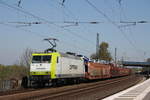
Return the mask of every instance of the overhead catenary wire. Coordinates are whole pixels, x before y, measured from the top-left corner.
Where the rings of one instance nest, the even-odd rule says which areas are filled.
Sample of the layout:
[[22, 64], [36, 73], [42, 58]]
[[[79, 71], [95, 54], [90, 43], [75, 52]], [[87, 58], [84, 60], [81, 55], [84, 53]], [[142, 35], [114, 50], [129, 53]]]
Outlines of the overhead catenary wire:
[[[130, 34], [130, 38], [132, 38], [132, 40], [136, 45], [137, 42], [134, 37], [133, 34], [132, 30], [131, 32], [131, 27], [129, 26], [134, 26], [138, 24], [149, 23], [150, 21], [140, 20], [142, 21], [125, 21], [127, 18], [126, 13], [124, 11], [122, 3], [120, 6], [119, 4], [120, 10], [120, 23], [126, 23], [126, 25], [122, 25], [121, 28], [125, 28], [129, 30], [128, 31]], [[125, 20], [121, 19], [121, 13], [122, 13]], [[146, 52], [144, 51], [141, 49], [140, 48], [141, 52]], [[140, 55], [140, 57], [141, 57], [141, 56]]]
[[18, 3], [18, 5], [16, 6], [20, 7], [22, 0], [19, 0]]
[[[101, 22], [88, 21], [90, 22], [82, 21], [84, 22], [80, 21], [81, 22], [77, 21], [79, 22], [73, 21], [67, 21], [61, 22], [51, 21], [51, 23], [58, 23], [62, 24], [62, 23], [66, 25], [60, 27], [62, 27], [62, 28], [74, 26], [78, 26], [80, 24], [97, 24]], [[47, 23], [40, 21], [35, 21], [30, 22], [28, 21], [29, 22], [18, 21], [10, 22], [12, 21], [8, 22], [0, 22], [1, 23], [7, 23], [12, 24], [16, 24], [17, 27], [25, 27], [34, 25], [43, 24], [47, 24]]]
[[[70, 25], [74, 26], [73, 25], [75, 26], [81, 24], [94, 24], [105, 23], [107, 22], [102, 21], [104, 22], [96, 21], [51, 21], [49, 22], [53, 23], [57, 24], [55, 23], [60, 24], [67, 24], [68, 26]], [[17, 24], [18, 24], [22, 25], [20, 24], [25, 25], [30, 25], [28, 26], [39, 24], [48, 24], [46, 22], [38, 21], [34, 21], [28, 22], [30, 21], [26, 22], [28, 21], [24, 22], [26, 21], [9, 21], [7, 22], [0, 22], [1, 23]], [[138, 22], [134, 21], [124, 21], [116, 22], [112, 21], [115, 23], [119, 23], [124, 25], [120, 25], [117, 27], [123, 27], [135, 25], [139, 23], [143, 24], [144, 23], [150, 23], [147, 21], [136, 21]], [[66, 26], [62, 26], [60, 27], [64, 27]]]
[[37, 19], [40, 20], [44, 21], [44, 22], [49, 24], [52, 25], [53, 25], [68, 32], [72, 34], [74, 36], [80, 38], [80, 39], [90, 43], [93, 45], [93, 43], [92, 43], [86, 38], [80, 35], [76, 34], [76, 33], [71, 31], [71, 30], [64, 28], [63, 28], [55, 23], [52, 22], [48, 20], [35, 15], [29, 12], [19, 8], [13, 6], [6, 3], [1, 0], [0, 3], [1, 4], [2, 4], [8, 7], [16, 10], [28, 15], [32, 16], [32, 17]]
[[[15, 27], [15, 26], [5, 23], [0, 23], [2, 25], [14, 28], [16, 28], [22, 31], [33, 34], [33, 35], [44, 38], [47, 37], [49, 37], [49, 35], [44, 35], [38, 32], [35, 32], [27, 29]], [[70, 47], [78, 48], [78, 50], [82, 50], [87, 53], [91, 52], [90, 51], [84, 48], [82, 48], [76, 45], [69, 42], [67, 42], [63, 40], [62, 40], [58, 43], [62, 43], [60, 44], [65, 45], [63, 43], [67, 44], [69, 48]], [[52, 37], [56, 37], [52, 34], [51, 35]]]
[[[125, 20], [123, 21], [121, 20], [121, 16], [120, 16], [120, 21], [112, 21], [113, 23], [123, 24], [123, 25], [119, 25], [118, 28], [129, 27], [130, 26], [136, 25], [141, 23], [149, 23], [149, 21], [141, 20], [141, 21], [126, 21]], [[66, 5], [63, 5], [63, 8], [66, 8], [66, 10], [69, 12], [70, 15], [72, 15], [73, 19], [77, 19], [75, 16], [69, 9], [67, 9]], [[122, 0], [117, 0], [118, 3], [121, 9], [121, 10], [123, 10], [123, 8], [121, 8], [122, 7], [122, 4], [123, 3]], [[73, 22], [74, 21], [70, 22], [70, 23], [74, 23], [74, 26], [77, 26], [75, 21]], [[62, 4], [56, 0], [54, 0], [56, 2], [60, 5]], [[106, 22], [102, 21], [100, 23], [106, 23]], [[125, 16], [124, 11], [122, 11]], [[129, 41], [133, 42], [130, 39]], [[132, 43], [131, 45], [135, 43]], [[99, 23], [99, 21], [97, 21]], [[106, 0], [103, 0], [106, 1]], [[85, 29], [88, 30], [88, 29]], [[82, 25], [82, 26], [84, 26]], [[53, 0], [52, 0], [53, 1]], [[112, 9], [111, 9], [112, 10]], [[121, 12], [121, 11], [120, 11]], [[69, 22], [68, 22], [69, 23]], [[82, 23], [82, 22], [81, 22]], [[78, 23], [77, 23], [78, 24]], [[72, 25], [73, 26], [73, 25]], [[92, 32], [91, 32], [92, 33]], [[127, 39], [128, 40], [128, 39]], [[136, 42], [135, 42], [136, 43]]]
[[[56, 24], [52, 22], [50, 22], [48, 21], [35, 15], [34, 15], [31, 13], [23, 10], [10, 5], [4, 2], [0, 1], [0, 5], [1, 3], [7, 6], [16, 10], [21, 11], [21, 12], [31, 16], [39, 20], [41, 20], [46, 23], [52, 24]], [[86, 50], [84, 47], [84, 49], [78, 46], [76, 46], [72, 44], [69, 45], [75, 48], [79, 48], [78, 51], [80, 49], [88, 53], [89, 53], [89, 50]], [[21, 29], [28, 32], [33, 33], [33, 32], [29, 31], [31, 30]], [[79, 35], [74, 35], [80, 37], [82, 36]], [[70, 34], [72, 31], [68, 30]], [[70, 42], [64, 42], [68, 44]], [[7, 24], [5, 23], [5, 25], [9, 25]], [[17, 26], [16, 28], [18, 28]], [[43, 36], [42, 34], [41, 36]], [[34, 33], [35, 33], [36, 32], [34, 32]]]
[[[83, 37], [80, 35], [79, 35], [72, 31], [68, 29], [63, 28], [55, 23], [52, 22], [47, 20], [47, 19], [42, 18], [35, 15], [29, 12], [16, 7], [10, 5], [4, 2], [1, 2], [0, 0], [0, 4], [3, 4], [8, 7], [16, 10], [28, 15], [33, 17], [34, 18], [38, 19], [40, 22], [41, 20], [45, 23], [47, 23], [51, 25], [51, 24], [60, 28], [70, 33], [72, 33], [70, 34], [76, 37], [77, 37], [83, 41], [86, 41], [86, 44], [89, 46], [87, 47], [91, 46], [87, 44], [87, 42], [92, 44], [93, 47], [93, 43], [89, 42], [89, 40], [84, 37]], [[74, 41], [74, 45], [70, 47], [77, 48], [79, 48], [75, 50], [82, 52], [82, 49], [85, 53], [86, 51], [86, 54], [90, 54], [88, 53], [92, 51], [86, 49], [84, 48], [86, 47], [82, 48], [77, 45], [75, 47], [75, 43], [77, 43], [77, 40], [76, 42], [73, 38], [72, 41]], [[65, 42], [68, 43], [70, 42]]]
[[[67, 8], [66, 5], [63, 5], [62, 7], [61, 3], [56, 0], [51, 0], [54, 1], [60, 5], [61, 5], [61, 7], [67, 11], [68, 13], [69, 11], [69, 13], [72, 17], [72, 19], [76, 19], [74, 20], [78, 21], [78, 17], [77, 19], [74, 14], [70, 11], [71, 10]], [[68, 16], [66, 13], [65, 14]]]
[[[62, 6], [60, 2], [56, 0], [51, 0], [54, 1], [59, 5], [63, 8], [61, 9], [65, 9], [63, 10], [65, 15], [67, 15], [67, 17], [71, 18], [73, 21], [68, 21], [64, 20], [65, 23], [71, 23], [68, 25], [63, 26], [66, 27], [75, 26], [79, 26], [79, 28], [80, 28], [82, 32], [87, 33], [91, 33], [89, 34], [94, 33], [88, 29], [90, 28], [85, 28], [85, 26], [83, 24], [100, 24], [104, 22], [100, 21], [82, 21], [78, 19], [80, 18], [77, 18], [75, 14], [69, 9], [68, 9], [66, 5], [64, 5]], [[90, 40], [92, 39], [86, 39], [89, 41], [94, 44], [96, 43]], [[65, 13], [65, 11], [69, 13], [69, 15], [72, 15], [70, 16], [69, 16]], [[80, 24], [82, 24], [82, 27], [81, 29]], [[95, 35], [96, 37], [96, 32]], [[52, 6], [54, 6], [53, 4]], [[82, 29], [83, 28], [85, 29]]]
[[[135, 44], [137, 44], [137, 42], [134, 37], [133, 34], [133, 32], [131, 30], [131, 26], [134, 26], [138, 24], [149, 23], [150, 21], [141, 20], [139, 21], [124, 21], [128, 19], [127, 18], [125, 11], [124, 13], [124, 11], [122, 3], [120, 5], [119, 3], [120, 11], [120, 23], [122, 23], [126, 25], [121, 25], [118, 27], [128, 29], [128, 31], [130, 35], [130, 37], [134, 43]], [[124, 20], [121, 18], [121, 14], [122, 14], [125, 20]], [[142, 52], [146, 52], [141, 49], [140, 50]], [[141, 57], [141, 56], [140, 55], [140, 57]]]
[[[56, 23], [50, 22], [50, 21], [48, 22], [50, 24], [51, 23], [51, 24], [55, 24]], [[117, 24], [115, 22], [112, 21], [111, 23]], [[121, 30], [120, 27], [117, 25], [117, 28], [119, 28]], [[133, 45], [132, 41], [130, 40]], [[41, 20], [40, 18], [39, 20]], [[71, 33], [72, 31], [70, 31]], [[79, 37], [79, 36], [76, 36]], [[123, 32], [123, 33], [125, 33]], [[105, 13], [104, 13], [105, 14]], [[107, 16], [107, 15], [106, 16]], [[109, 18], [109, 17], [108, 17]], [[60, 26], [59, 27], [60, 27]], [[123, 30], [122, 30], [123, 31]], [[69, 31], [68, 31], [69, 32]], [[83, 38], [82, 38], [83, 39]]]
[[[62, 26], [62, 28], [73, 26], [79, 26], [80, 24], [95, 24], [104, 23], [100, 21], [79, 21], [78, 18], [74, 15], [75, 14], [71, 12], [70, 9], [67, 8], [66, 5], [64, 5], [62, 6], [60, 2], [56, 0], [51, 0], [54, 1], [59, 5], [63, 8], [61, 9], [66, 9], [63, 11], [67, 11], [69, 14], [70, 15], [72, 16], [69, 16], [64, 12], [65, 15], [67, 15], [67, 17], [72, 17], [70, 18], [74, 21], [68, 21], [64, 20], [64, 23], [68, 23], [69, 25]], [[89, 41], [91, 45], [92, 44], [93, 46], [94, 42], [89, 39], [86, 38], [85, 40]], [[81, 31], [85, 33], [84, 31], [87, 30], [89, 33], [89, 31], [87, 28]], [[52, 3], [51, 6], [55, 7], [57, 10], [57, 6], [56, 8]], [[83, 26], [84, 25], [82, 25], [82, 26]], [[80, 29], [81, 29], [81, 28], [80, 27]], [[91, 33], [92, 33], [92, 32], [91, 31]], [[88, 47], [89, 47], [89, 46], [88, 45]], [[92, 48], [93, 48], [93, 47], [92, 46]]]
[[[67, 26], [78, 26], [80, 24], [95, 24], [104, 23], [101, 21], [79, 21], [79, 20], [73, 12], [72, 14], [72, 11], [65, 6], [67, 5], [61, 5], [61, 3], [60, 2], [56, 0], [51, 0], [54, 1], [59, 5], [63, 8], [61, 9], [66, 9], [62, 11], [65, 11], [63, 12], [66, 16], [70, 18], [71, 17], [71, 19], [74, 21], [68, 21], [64, 20], [65, 23], [69, 23], [72, 24]], [[88, 30], [90, 29], [87, 28], [85, 28], [81, 31], [83, 32], [84, 30], [84, 34], [86, 30], [89, 32], [94, 33]], [[70, 14], [69, 15], [64, 12], [66, 11]], [[94, 41], [88, 40], [92, 42]], [[54, 6], [53, 4], [52, 6]], [[68, 16], [70, 15], [72, 16]], [[56, 7], [55, 6], [55, 8], [56, 8]], [[82, 26], [83, 28], [83, 25]], [[81, 29], [81, 28], [80, 27], [80, 29]], [[93, 42], [93, 44], [94, 44], [94, 43]], [[88, 45], [88, 47], [89, 47], [89, 46]]]
[[133, 43], [126, 35], [122, 29], [115, 23], [104, 13], [100, 10], [92, 3], [88, 0], [84, 0], [93, 8], [94, 8], [95, 11], [99, 13], [99, 14], [104, 16], [104, 18], [106, 18], [110, 23], [116, 27], [118, 28], [116, 29], [120, 29], [119, 30], [129, 43], [134, 49], [136, 49], [137, 52], [142, 51], [138, 49], [137, 48]]

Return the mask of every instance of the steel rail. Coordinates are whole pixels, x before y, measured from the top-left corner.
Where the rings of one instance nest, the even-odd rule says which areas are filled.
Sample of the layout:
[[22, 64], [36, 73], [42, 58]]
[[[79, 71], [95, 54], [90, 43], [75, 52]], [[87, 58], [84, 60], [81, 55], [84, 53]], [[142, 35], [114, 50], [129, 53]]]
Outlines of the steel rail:
[[[25, 98], [28, 99], [33, 100], [31, 99], [37, 100], [35, 99], [42, 100], [49, 100], [54, 99], [60, 97], [76, 95], [87, 92], [92, 91], [98, 88], [107, 86], [113, 84], [118, 83], [122, 81], [128, 80], [129, 79], [133, 77], [122, 77], [121, 79], [119, 78], [114, 79], [116, 80], [111, 80], [107, 82], [105, 82], [93, 84], [89, 86], [84, 87], [75, 89], [71, 89], [67, 90], [69, 89], [62, 91], [58, 92], [51, 94], [53, 93], [49, 93], [42, 95], [40, 95], [35, 97]], [[23, 100], [25, 100], [24, 98]]]

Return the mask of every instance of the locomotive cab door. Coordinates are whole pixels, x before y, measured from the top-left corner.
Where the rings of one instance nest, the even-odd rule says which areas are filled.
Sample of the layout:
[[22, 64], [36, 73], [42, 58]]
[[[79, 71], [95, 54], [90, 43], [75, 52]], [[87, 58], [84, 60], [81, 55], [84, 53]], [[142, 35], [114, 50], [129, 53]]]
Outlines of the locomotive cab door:
[[57, 58], [56, 69], [56, 76], [57, 78], [61, 78], [61, 69], [62, 71], [61, 66], [61, 57], [58, 56]]

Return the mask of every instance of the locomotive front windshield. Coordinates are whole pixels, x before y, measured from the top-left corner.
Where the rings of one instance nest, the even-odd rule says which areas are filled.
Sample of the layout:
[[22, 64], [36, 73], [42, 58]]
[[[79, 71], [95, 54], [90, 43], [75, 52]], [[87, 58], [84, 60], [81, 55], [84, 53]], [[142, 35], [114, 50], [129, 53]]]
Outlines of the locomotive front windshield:
[[32, 59], [32, 63], [51, 63], [51, 56], [49, 55], [44, 56], [46, 55], [42, 56], [33, 56]]

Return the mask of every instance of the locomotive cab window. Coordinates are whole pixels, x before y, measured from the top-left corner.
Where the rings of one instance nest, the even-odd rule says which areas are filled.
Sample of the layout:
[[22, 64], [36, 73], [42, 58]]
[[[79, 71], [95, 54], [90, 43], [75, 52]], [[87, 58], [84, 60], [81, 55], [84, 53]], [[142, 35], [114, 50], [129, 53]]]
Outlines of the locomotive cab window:
[[50, 63], [51, 61], [51, 56], [47, 55], [49, 56], [42, 56], [42, 63]]
[[32, 59], [32, 63], [41, 63], [41, 56], [33, 56]]
[[50, 63], [51, 61], [51, 56], [49, 55], [45, 55], [47, 56], [33, 56], [32, 61], [32, 63]]

